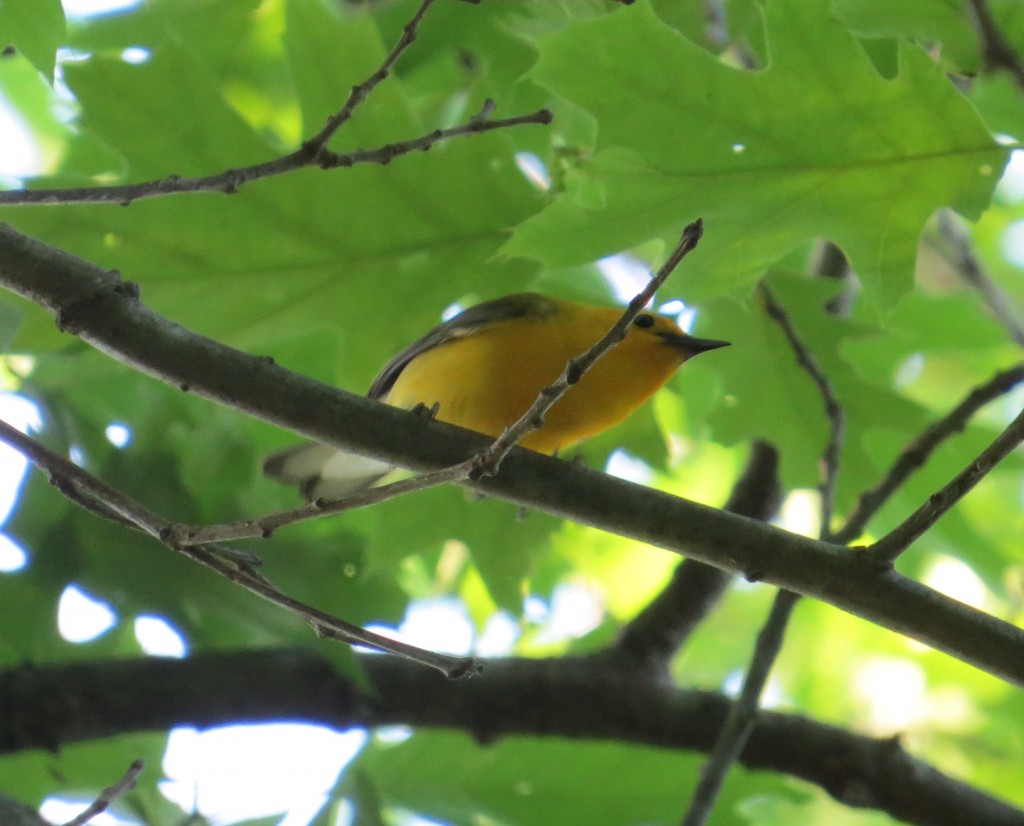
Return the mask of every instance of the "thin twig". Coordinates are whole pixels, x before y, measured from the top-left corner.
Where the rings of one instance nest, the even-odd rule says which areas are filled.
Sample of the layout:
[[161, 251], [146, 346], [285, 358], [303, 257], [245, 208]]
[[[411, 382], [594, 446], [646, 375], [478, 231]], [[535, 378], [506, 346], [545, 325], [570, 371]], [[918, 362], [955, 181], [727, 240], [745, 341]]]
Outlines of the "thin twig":
[[982, 56], [986, 70], [991, 71], [1002, 68], [1009, 72], [1019, 87], [1024, 91], [1024, 64], [1016, 51], [997, 26], [988, 8], [986, 0], [968, 0], [967, 7], [979, 38]]
[[823, 402], [829, 425], [829, 436], [822, 458], [822, 480], [819, 485], [820, 499], [820, 539], [831, 541], [831, 527], [840, 457], [845, 434], [845, 412], [835, 396], [829, 380], [810, 351], [800, 338], [788, 314], [765, 283], [761, 282], [758, 287], [766, 312], [781, 328], [798, 362], [816, 385]]
[[942, 489], [934, 494], [904, 522], [869, 548], [869, 552], [877, 559], [891, 563], [961, 498], [968, 492], [1000, 461], [1017, 447], [1024, 439], [1024, 411], [1023, 409], [1004, 431], [962, 471]]
[[391, 144], [375, 149], [361, 149], [339, 154], [322, 149], [312, 156], [302, 149], [267, 162], [201, 177], [182, 177], [175, 175], [135, 184], [59, 189], [12, 190], [0, 192], [0, 205], [95, 203], [114, 203], [126, 206], [137, 200], [179, 193], [208, 191], [235, 194], [242, 186], [257, 180], [283, 174], [307, 166], [317, 166], [324, 169], [345, 168], [360, 164], [387, 164], [397, 156], [430, 149], [439, 142], [451, 138], [528, 124], [548, 124], [554, 118], [549, 110], [541, 109], [532, 113], [506, 119], [480, 120], [476, 116], [463, 124], [445, 129], [439, 129], [418, 138]]
[[1014, 341], [1024, 348], [1024, 315], [1011, 296], [992, 280], [985, 270], [974, 251], [969, 234], [951, 210], [945, 209], [939, 212], [938, 224], [941, 235], [949, 244], [952, 249], [954, 260], [950, 262], [964, 281], [976, 290], [991, 313], [1003, 326]]
[[559, 399], [591, 369], [598, 360], [623, 340], [631, 323], [651, 300], [656, 292], [687, 254], [697, 246], [703, 234], [703, 222], [699, 218], [684, 229], [677, 245], [662, 266], [642, 291], [632, 299], [623, 315], [602, 338], [583, 354], [569, 361], [562, 373], [553, 383], [543, 389], [531, 407], [477, 458], [470, 478], [475, 479], [496, 474], [502, 460], [526, 434], [543, 426], [544, 417]]
[[632, 321], [681, 261], [698, 243], [704, 228], [699, 219], [684, 230], [679, 243], [649, 283], [631, 302], [623, 314], [604, 337], [579, 357], [572, 359], [555, 382], [541, 390], [531, 408], [488, 447], [468, 460], [446, 468], [358, 493], [337, 501], [318, 500], [299, 507], [248, 520], [209, 526], [173, 525], [163, 538], [178, 547], [249, 538], [268, 537], [278, 528], [299, 522], [373, 505], [402, 495], [447, 483], [479, 478], [496, 473], [501, 461], [526, 434], [542, 426], [544, 414], [609, 351], [622, 340]]
[[366, 80], [354, 86], [342, 107], [328, 119], [321, 131], [303, 143], [297, 150], [269, 161], [245, 167], [228, 169], [213, 175], [197, 177], [183, 177], [175, 175], [134, 184], [57, 189], [12, 190], [0, 193], [0, 205], [95, 203], [114, 203], [126, 206], [137, 200], [180, 193], [209, 191], [233, 194], [246, 184], [308, 166], [317, 166], [323, 169], [345, 168], [360, 164], [386, 164], [400, 155], [429, 150], [441, 140], [528, 124], [549, 124], [554, 117], [548, 109], [541, 109], [529, 114], [504, 119], [490, 120], [495, 104], [489, 100], [485, 102], [481, 111], [461, 125], [433, 131], [417, 138], [393, 143], [374, 149], [358, 149], [344, 154], [328, 151], [327, 145], [338, 129], [352, 117], [358, 107], [389, 74], [400, 57], [416, 39], [420, 24], [434, 0], [424, 0], [404, 27], [402, 34], [380, 65]]
[[334, 501], [319, 499], [298, 507], [269, 514], [258, 518], [207, 526], [172, 525], [167, 534], [167, 539], [180, 545], [203, 545], [213, 542], [223, 542], [249, 538], [268, 538], [281, 527], [312, 519], [333, 515], [381, 503], [400, 496], [448, 483], [466, 479], [473, 465], [472, 459], [466, 462], [436, 471], [426, 473], [356, 493]]
[[860, 496], [846, 523], [834, 536], [834, 541], [840, 544], [847, 544], [860, 536], [869, 521], [912, 473], [923, 465], [939, 445], [952, 435], [963, 430], [969, 420], [980, 408], [996, 398], [1007, 393], [1024, 380], [1024, 362], [996, 374], [987, 382], [971, 390], [965, 398], [945, 416], [927, 427], [921, 434], [904, 448], [897, 459], [877, 485]]
[[682, 826], [702, 826], [710, 815], [729, 770], [743, 752], [757, 719], [759, 700], [771, 669], [781, 649], [790, 614], [799, 598], [793, 591], [778, 590], [769, 617], [759, 633], [754, 652], [740, 695], [732, 705], [708, 761], [702, 768], [699, 782], [682, 822]]
[[373, 633], [303, 603], [284, 594], [250, 566], [243, 555], [225, 553], [222, 549], [181, 544], [174, 541], [176, 526], [0, 419], [0, 439], [21, 452], [52, 479], [63, 480], [57, 489], [64, 490], [69, 485], [104, 506], [91, 511], [107, 518], [114, 514], [119, 525], [126, 521], [171, 549], [180, 552], [248, 590], [302, 618], [321, 636], [402, 656], [438, 670], [452, 679], [462, 678], [479, 670], [472, 658], [452, 657], [423, 649]]
[[107, 810], [111, 804], [134, 787], [140, 774], [144, 768], [144, 760], [136, 759], [131, 764], [123, 776], [114, 784], [104, 789], [90, 806], [76, 817], [64, 824], [64, 826], [84, 826], [97, 815]]
[[[740, 695], [732, 705], [708, 762], [704, 766], [695, 792], [683, 820], [683, 826], [702, 826], [710, 815], [729, 770], [739, 757], [747, 743], [758, 713], [759, 702], [772, 667], [780, 651], [791, 614], [800, 596], [792, 591], [780, 589], [776, 595], [770, 614], [759, 633], [751, 663], [746, 674]], [[820, 515], [819, 538], [825, 541], [832, 541], [831, 524], [840, 457], [845, 435], [845, 412], [832, 390], [831, 384], [810, 350], [800, 337], [788, 314], [765, 283], [761, 282], [757, 289], [769, 317], [780, 326], [799, 364], [812, 378], [822, 399], [829, 424], [829, 437], [822, 455], [822, 480], [819, 486], [820, 498]]]
[[402, 35], [373, 74], [363, 82], [353, 87], [347, 99], [339, 111], [329, 118], [322, 130], [303, 144], [302, 150], [311, 157], [316, 157], [342, 125], [350, 119], [358, 107], [381, 82], [385, 80], [403, 52], [414, 42], [418, 34], [419, 25], [435, 0], [422, 0], [420, 6], [403, 28]]

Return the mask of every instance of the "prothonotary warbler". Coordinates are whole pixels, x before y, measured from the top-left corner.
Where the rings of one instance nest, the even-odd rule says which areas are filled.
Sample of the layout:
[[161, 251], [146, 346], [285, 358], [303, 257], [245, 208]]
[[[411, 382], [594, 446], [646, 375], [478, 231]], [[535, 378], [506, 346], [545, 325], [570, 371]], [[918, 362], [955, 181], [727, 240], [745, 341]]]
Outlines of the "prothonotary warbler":
[[[436, 419], [496, 437], [526, 411], [544, 387], [556, 379], [570, 359], [582, 354], [605, 334], [621, 315], [621, 309], [597, 307], [525, 292], [481, 303], [456, 315], [398, 353], [375, 378], [367, 396], [401, 408], [436, 407]], [[624, 339], [606, 355], [548, 411], [542, 428], [525, 435], [520, 445], [550, 455], [597, 434], [624, 420], [663, 385], [686, 360], [704, 352], [726, 346], [729, 342], [691, 337], [669, 319], [644, 311], [635, 318]], [[382, 462], [352, 455], [323, 444], [309, 443], [272, 455], [264, 464], [266, 474], [284, 483], [297, 484], [306, 499], [339, 498], [373, 484], [392, 468]]]

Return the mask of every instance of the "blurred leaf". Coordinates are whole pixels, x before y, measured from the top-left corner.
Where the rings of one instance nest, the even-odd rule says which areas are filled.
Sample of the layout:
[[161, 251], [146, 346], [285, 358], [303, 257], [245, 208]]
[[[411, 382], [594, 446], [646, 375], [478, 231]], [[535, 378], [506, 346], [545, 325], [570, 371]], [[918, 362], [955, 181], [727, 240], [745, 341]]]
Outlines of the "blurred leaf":
[[21, 51], [42, 75], [49, 81], [53, 80], [56, 50], [65, 37], [65, 19], [60, 0], [5, 0], [0, 5], [0, 48], [12, 46]]
[[831, 10], [842, 23], [858, 35], [874, 38], [908, 38], [916, 41], [925, 49], [941, 43], [943, 60], [951, 65], [951, 70], [963, 73], [976, 73], [981, 67], [978, 40], [971, 24], [967, 5], [956, 0], [903, 0], [897, 6], [884, 0], [832, 0]]
[[139, 778], [140, 788], [154, 788], [161, 776], [160, 767], [166, 740], [166, 734], [133, 734], [91, 743], [64, 745], [58, 754], [40, 751], [10, 756], [0, 756], [0, 792], [14, 794], [22, 801], [38, 807], [49, 795], [95, 800], [101, 790], [117, 782], [135, 759], [142, 759], [147, 766]]
[[[388, 746], [372, 740], [353, 766], [359, 765], [373, 776], [385, 806], [402, 808], [443, 822], [471, 826], [482, 816], [501, 822], [534, 824], [599, 823], [614, 826], [640, 823], [663, 824], [678, 822], [701, 761], [695, 756], [633, 746], [523, 737], [504, 740], [482, 747], [463, 734], [419, 733], [400, 745]], [[737, 823], [736, 808], [743, 799], [762, 796], [800, 799], [790, 785], [768, 774], [748, 774], [739, 769], [728, 778], [722, 799], [709, 823], [723, 825]]]

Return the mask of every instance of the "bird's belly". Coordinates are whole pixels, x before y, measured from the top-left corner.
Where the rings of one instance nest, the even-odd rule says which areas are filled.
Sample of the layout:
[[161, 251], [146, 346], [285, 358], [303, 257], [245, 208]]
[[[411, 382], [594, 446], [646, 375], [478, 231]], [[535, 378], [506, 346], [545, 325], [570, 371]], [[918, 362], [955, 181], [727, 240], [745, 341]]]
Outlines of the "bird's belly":
[[[507, 340], [492, 342], [479, 335], [451, 341], [419, 355], [402, 371], [385, 399], [389, 404], [408, 409], [421, 403], [427, 406], [438, 405], [437, 419], [496, 437], [526, 412], [543, 388], [557, 379], [569, 358], [580, 353], [552, 355], [550, 340], [542, 344], [537, 336], [524, 336], [512, 347]], [[600, 432], [623, 420], [650, 396], [664, 380], [662, 376], [645, 382], [651, 386], [623, 387], [623, 381], [636, 383], [636, 377], [624, 377], [608, 369], [606, 361], [600, 362], [546, 414], [543, 427], [526, 435], [519, 444], [544, 453], [553, 453]]]

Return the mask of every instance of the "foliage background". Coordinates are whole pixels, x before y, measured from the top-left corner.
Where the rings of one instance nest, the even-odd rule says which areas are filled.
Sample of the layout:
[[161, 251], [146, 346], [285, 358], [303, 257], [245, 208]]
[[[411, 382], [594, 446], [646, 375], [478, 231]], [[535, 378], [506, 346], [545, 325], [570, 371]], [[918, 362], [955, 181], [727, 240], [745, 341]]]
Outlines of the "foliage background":
[[[232, 197], [198, 193], [113, 205], [5, 207], [2, 220], [139, 282], [145, 303], [185, 327], [359, 393], [393, 352], [438, 321], [445, 308], [527, 289], [600, 302], [614, 299], [597, 259], [622, 251], [655, 266], [684, 223], [703, 216], [708, 236], [658, 297], [697, 306], [696, 333], [732, 340], [734, 347], [688, 366], [641, 414], [582, 449], [586, 462], [602, 468], [617, 447], [648, 464], [646, 484], [720, 506], [755, 437], [778, 445], [787, 492], [815, 487], [828, 426], [815, 390], [751, 289], [766, 277], [832, 381], [849, 417], [837, 506], [843, 515], [920, 429], [1021, 352], [963, 279], [933, 215], [948, 206], [965, 217], [989, 274], [1018, 304], [1024, 297], [1018, 236], [1024, 191], [1012, 176], [998, 189], [1012, 142], [1024, 132], [1024, 96], [1004, 74], [985, 74], [967, 8], [952, 0], [891, 4], [860, 0], [730, 0], [723, 29], [709, 25], [700, 4], [644, 0], [630, 7], [576, 0], [545, 3], [437, 3], [412, 49], [331, 144], [335, 150], [377, 146], [465, 120], [493, 98], [502, 117], [549, 105], [556, 123], [458, 139], [389, 163], [328, 172], [309, 169], [251, 184]], [[65, 24], [57, 0], [0, 4], [0, 39], [19, 48], [0, 62], [0, 90], [32, 130], [49, 172], [31, 186], [76, 186], [218, 172], [294, 150], [378, 64], [415, 8], [410, 2], [344, 5], [317, 0], [155, 0], [119, 15]], [[519, 624], [516, 654], [593, 652], [658, 592], [677, 560], [663, 552], [534, 513], [516, 523], [512, 506], [444, 488], [285, 532], [257, 546], [269, 577], [291, 595], [361, 623], [399, 624], [412, 600], [458, 598], [479, 632], [499, 610]], [[4, 359], [7, 386], [33, 398], [44, 412], [43, 440], [64, 452], [75, 449], [91, 472], [163, 513], [186, 522], [219, 522], [283, 507], [295, 500], [260, 477], [261, 458], [294, 438], [136, 374], [55, 329], [47, 314], [5, 295], [0, 298], [0, 345], [32, 360]], [[351, 669], [347, 652], [314, 641], [303, 624], [146, 541], [81, 511], [32, 474], [6, 530], [28, 552], [28, 566], [0, 576], [0, 662], [9, 665], [140, 655], [130, 620], [143, 613], [166, 618], [196, 651], [301, 644]], [[801, 602], [772, 684], [777, 705], [869, 733], [899, 733], [910, 750], [950, 773], [1023, 806], [1024, 714], [1019, 690], [822, 604]], [[482, 812], [502, 823], [675, 822], [702, 758], [606, 743], [512, 740], [484, 747], [457, 733], [418, 732], [398, 746], [371, 737], [336, 794], [459, 824]], [[951, 570], [987, 611], [1019, 623], [1022, 609], [1021, 455], [1011, 457], [900, 561], [901, 572], [930, 581]], [[101, 788], [142, 753], [157, 767], [164, 739], [156, 735], [3, 758], [0, 789], [34, 805], [53, 791]], [[672, 666], [680, 685], [718, 689], [745, 664], [772, 589], [738, 584]], [[819, 790], [780, 776], [736, 771], [716, 814], [718, 823], [887, 823], [885, 816], [846, 812]], [[1020, 406], [1020, 395], [991, 405], [904, 487], [869, 527], [877, 538], [976, 456]], [[602, 604], [601, 623], [583, 637], [546, 642], [542, 623], [524, 616], [525, 596], [549, 603], [564, 582], [587, 588]], [[110, 604], [120, 619], [114, 630], [84, 646], [66, 642], [56, 630], [56, 603], [71, 583]], [[859, 278], [851, 316], [829, 315], [825, 304], [843, 285], [806, 276], [823, 238], [841, 246]], [[990, 7], [1009, 40], [1024, 49], [1024, 6], [994, 1]], [[548, 189], [532, 184], [516, 165], [517, 153], [535, 153], [551, 176]], [[131, 428], [131, 445], [118, 450], [102, 434], [111, 421]], [[162, 812], [151, 775], [138, 795]], [[909, 691], [910, 701], [887, 716], [886, 698]], [[872, 674], [894, 682], [873, 689]]]

